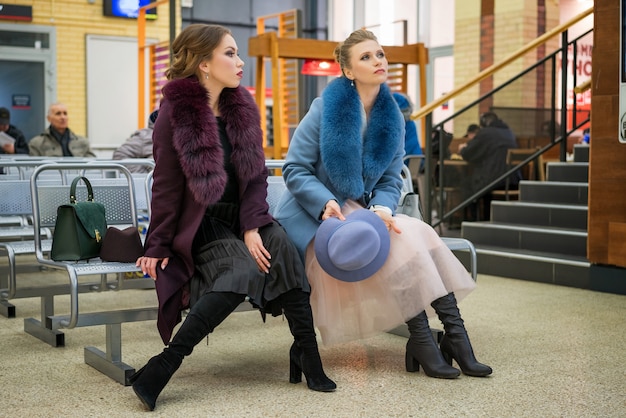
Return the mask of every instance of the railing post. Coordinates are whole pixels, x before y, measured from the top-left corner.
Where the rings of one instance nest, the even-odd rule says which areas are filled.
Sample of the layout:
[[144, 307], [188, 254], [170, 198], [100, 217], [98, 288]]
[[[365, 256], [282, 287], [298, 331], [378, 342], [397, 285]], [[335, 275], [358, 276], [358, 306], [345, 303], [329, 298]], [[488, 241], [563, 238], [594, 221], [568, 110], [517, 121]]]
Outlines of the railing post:
[[426, 196], [419, 196], [425, 204], [425, 209], [424, 218], [426, 223], [431, 224], [432, 218], [432, 188], [431, 190], [432, 182], [432, 167], [431, 169], [432, 161], [432, 111], [425, 115], [425, 136], [424, 140], [425, 148], [425, 159], [424, 163], [426, 179], [425, 184], [425, 192]]
[[566, 162], [567, 138], [566, 131], [567, 133], [567, 75], [568, 59], [567, 55], [568, 43], [568, 31], [566, 30], [561, 33], [561, 112], [560, 131], [561, 141], [559, 158], [561, 162]]

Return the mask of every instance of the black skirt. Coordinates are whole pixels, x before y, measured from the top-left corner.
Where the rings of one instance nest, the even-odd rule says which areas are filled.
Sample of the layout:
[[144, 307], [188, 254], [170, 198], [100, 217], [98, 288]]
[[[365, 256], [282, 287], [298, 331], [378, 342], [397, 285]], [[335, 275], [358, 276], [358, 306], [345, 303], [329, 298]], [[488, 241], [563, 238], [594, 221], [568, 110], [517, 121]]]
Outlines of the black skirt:
[[207, 212], [194, 241], [194, 252], [195, 272], [190, 282], [190, 307], [204, 294], [210, 292], [232, 292], [248, 296], [251, 303], [262, 311], [276, 316], [281, 314], [281, 308], [276, 299], [285, 292], [297, 288], [309, 293], [310, 287], [305, 275], [304, 267], [295, 247], [279, 224], [273, 222], [258, 229], [265, 247], [271, 253], [270, 267], [268, 275], [261, 271], [242, 240], [234, 231], [235, 223], [225, 219], [211, 216]]

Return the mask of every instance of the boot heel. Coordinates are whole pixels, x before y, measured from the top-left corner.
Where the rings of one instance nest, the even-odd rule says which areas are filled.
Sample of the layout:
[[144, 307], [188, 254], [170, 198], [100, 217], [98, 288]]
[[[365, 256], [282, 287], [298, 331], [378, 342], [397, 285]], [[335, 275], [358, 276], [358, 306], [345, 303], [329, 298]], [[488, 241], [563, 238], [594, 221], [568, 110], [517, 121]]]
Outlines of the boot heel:
[[419, 362], [414, 359], [414, 358], [410, 353], [406, 352], [405, 355], [405, 363], [406, 371], [409, 372], [418, 372], [419, 370]]
[[291, 359], [290, 360], [290, 377], [289, 379], [290, 383], [300, 383], [302, 380], [302, 370], [300, 366], [295, 362], [293, 358]]

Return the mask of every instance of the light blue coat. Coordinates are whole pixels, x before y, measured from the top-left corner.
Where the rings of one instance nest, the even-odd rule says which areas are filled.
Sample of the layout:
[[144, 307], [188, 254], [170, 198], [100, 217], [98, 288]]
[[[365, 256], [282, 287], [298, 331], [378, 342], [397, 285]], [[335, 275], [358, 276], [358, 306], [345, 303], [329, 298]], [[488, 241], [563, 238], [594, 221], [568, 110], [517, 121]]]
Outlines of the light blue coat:
[[288, 191], [284, 193], [275, 211], [275, 217], [283, 226], [303, 257], [307, 246], [313, 238], [321, 222], [320, 216], [327, 202], [335, 198], [341, 206], [349, 199], [360, 201], [368, 208], [373, 205], [381, 205], [391, 208], [394, 214], [400, 197], [402, 183], [401, 174], [404, 152], [404, 119], [387, 86], [383, 84], [367, 121], [357, 91], [345, 77], [331, 81], [320, 97], [314, 100], [309, 111], [299, 124], [290, 143], [283, 172]]

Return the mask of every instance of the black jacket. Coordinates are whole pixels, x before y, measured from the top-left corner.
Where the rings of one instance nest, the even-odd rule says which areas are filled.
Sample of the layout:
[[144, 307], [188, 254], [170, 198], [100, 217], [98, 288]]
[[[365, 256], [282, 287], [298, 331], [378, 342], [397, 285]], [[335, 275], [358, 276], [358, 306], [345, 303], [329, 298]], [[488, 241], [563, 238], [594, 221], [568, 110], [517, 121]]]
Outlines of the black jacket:
[[[15, 150], [15, 154], [24, 154], [29, 155], [29, 149], [28, 144], [24, 135], [20, 130], [13, 125], [9, 125], [9, 129], [5, 133], [15, 139], [15, 145], [14, 143]], [[4, 150], [0, 147], [0, 154], [5, 154]]]
[[[471, 166], [471, 190], [473, 194], [507, 171], [506, 157], [508, 149], [517, 148], [517, 144], [515, 136], [512, 130], [502, 121], [497, 121], [490, 126], [482, 128], [473, 139], [468, 142], [466, 147], [462, 149], [460, 153], [464, 160], [468, 161]], [[509, 183], [509, 188], [516, 188], [521, 178], [519, 171], [510, 176]], [[505, 187], [505, 181], [503, 180], [493, 187], [493, 189], [500, 189]]]

